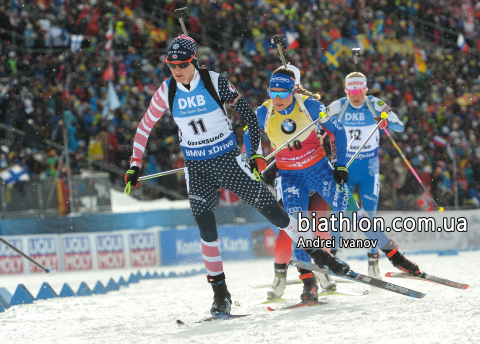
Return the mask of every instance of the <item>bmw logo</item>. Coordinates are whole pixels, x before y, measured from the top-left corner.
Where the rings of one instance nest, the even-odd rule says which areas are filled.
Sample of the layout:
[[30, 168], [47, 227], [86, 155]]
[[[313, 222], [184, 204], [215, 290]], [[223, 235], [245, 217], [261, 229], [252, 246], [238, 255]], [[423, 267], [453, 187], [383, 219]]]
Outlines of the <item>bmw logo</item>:
[[293, 120], [289, 119], [285, 119], [282, 123], [281, 125], [281, 129], [283, 133], [287, 134], [291, 134], [295, 132], [296, 130], [296, 124]]

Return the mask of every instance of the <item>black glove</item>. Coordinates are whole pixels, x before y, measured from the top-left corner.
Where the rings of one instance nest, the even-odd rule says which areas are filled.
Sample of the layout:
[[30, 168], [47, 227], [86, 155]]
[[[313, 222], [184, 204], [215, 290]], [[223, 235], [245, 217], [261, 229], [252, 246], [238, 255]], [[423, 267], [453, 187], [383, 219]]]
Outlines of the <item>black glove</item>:
[[140, 168], [136, 166], [132, 166], [126, 173], [124, 178], [125, 180], [126, 187], [124, 192], [125, 194], [129, 194], [130, 193], [130, 189], [133, 185], [133, 187], [137, 187], [141, 185], [138, 179], [140, 176]]
[[347, 182], [349, 176], [348, 171], [346, 167], [335, 167], [334, 171], [333, 172], [334, 180], [335, 180], [337, 184], [342, 184]]

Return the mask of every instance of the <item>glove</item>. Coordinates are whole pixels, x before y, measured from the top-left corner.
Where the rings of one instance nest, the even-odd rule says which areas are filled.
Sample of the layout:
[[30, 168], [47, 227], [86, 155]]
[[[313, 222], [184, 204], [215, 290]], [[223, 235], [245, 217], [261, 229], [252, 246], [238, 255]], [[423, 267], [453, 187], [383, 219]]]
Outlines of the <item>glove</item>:
[[255, 180], [259, 181], [261, 179], [260, 174], [262, 171], [266, 169], [267, 165], [267, 163], [265, 159], [262, 155], [252, 155], [250, 159], [250, 163], [249, 164], [251, 172], [255, 175]]
[[333, 174], [334, 179], [337, 184], [342, 184], [347, 182], [349, 176], [348, 171], [346, 167], [335, 167]]
[[137, 180], [140, 176], [140, 168], [136, 166], [132, 166], [126, 173], [124, 178], [126, 186], [125, 189], [124, 193], [128, 195], [130, 192], [131, 186], [136, 187], [140, 186], [142, 184]]
[[388, 125], [388, 117], [387, 113], [383, 112], [382, 112], [380, 117], [376, 117], [377, 121], [382, 121], [380, 120], [385, 119], [379, 127], [381, 129], [385, 129]]
[[379, 127], [380, 129], [384, 129], [387, 128], [388, 124], [388, 120], [386, 118]]

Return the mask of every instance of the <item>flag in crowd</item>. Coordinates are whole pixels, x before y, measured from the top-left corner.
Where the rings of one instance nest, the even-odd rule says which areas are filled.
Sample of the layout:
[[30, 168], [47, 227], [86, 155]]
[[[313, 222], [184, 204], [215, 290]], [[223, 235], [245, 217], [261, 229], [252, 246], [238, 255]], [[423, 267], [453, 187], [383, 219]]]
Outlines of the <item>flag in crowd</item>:
[[19, 165], [14, 165], [9, 168], [0, 172], [0, 178], [4, 181], [7, 186], [12, 185], [20, 181], [29, 181], [30, 177], [28, 173], [24, 168]]
[[298, 33], [294, 32], [286, 31], [285, 34], [286, 38], [286, 42], [288, 46], [288, 49], [295, 49], [300, 48], [300, 43], [299, 43], [297, 38], [299, 37]]
[[464, 51], [462, 52], [467, 52], [469, 51], [469, 47], [463, 35], [463, 34], [460, 33], [458, 36], [457, 40], [457, 44], [460, 50]]
[[79, 51], [81, 47], [84, 37], [83, 35], [71, 35], [71, 42], [70, 46], [71, 48], [71, 52], [73, 52], [74, 53]]
[[418, 71], [423, 74], [427, 71], [426, 62], [426, 56], [425, 51], [422, 50], [417, 47], [414, 47], [415, 61], [415, 67], [417, 70]]
[[113, 41], [113, 33], [114, 35], [113, 26], [113, 21], [112, 18], [109, 22], [108, 27], [108, 29], [106, 33], [107, 43], [105, 47], [105, 48], [108, 52], [111, 49]]
[[417, 198], [416, 202], [419, 209], [419, 210], [424, 211], [433, 211], [434, 209], [434, 205], [426, 193], [424, 193], [419, 197]]
[[447, 143], [447, 141], [441, 137], [436, 135], [433, 138], [433, 143], [438, 146], [445, 148]]
[[107, 94], [102, 114], [103, 117], [107, 117], [109, 113], [109, 110], [114, 110], [118, 109], [121, 105], [120, 101], [116, 92], [113, 84], [111, 80], [108, 83], [108, 87]]

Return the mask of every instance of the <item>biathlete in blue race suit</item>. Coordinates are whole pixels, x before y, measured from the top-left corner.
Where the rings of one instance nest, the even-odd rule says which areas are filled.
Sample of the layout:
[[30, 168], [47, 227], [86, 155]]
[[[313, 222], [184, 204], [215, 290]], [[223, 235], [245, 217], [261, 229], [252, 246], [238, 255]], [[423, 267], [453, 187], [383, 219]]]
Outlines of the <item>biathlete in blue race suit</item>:
[[[380, 99], [372, 96], [365, 96], [368, 90], [366, 76], [358, 71], [347, 75], [345, 82], [345, 91], [347, 96], [331, 103], [329, 107], [336, 118], [345, 128], [349, 142], [355, 137], [347, 152], [347, 159], [351, 158], [374, 129], [380, 119], [381, 113], [385, 113], [389, 116], [366, 144], [360, 153], [349, 167], [349, 179], [347, 184], [352, 194], [357, 186], [358, 188], [362, 207], [368, 214], [371, 219], [376, 216], [380, 189], [380, 178], [378, 153], [381, 129], [386, 128], [399, 132], [404, 131], [404, 125], [388, 105]], [[382, 279], [378, 266], [379, 252], [377, 247], [370, 249], [368, 253], [369, 268], [368, 266], [369, 276]], [[332, 232], [332, 236], [338, 241], [340, 232]]]

